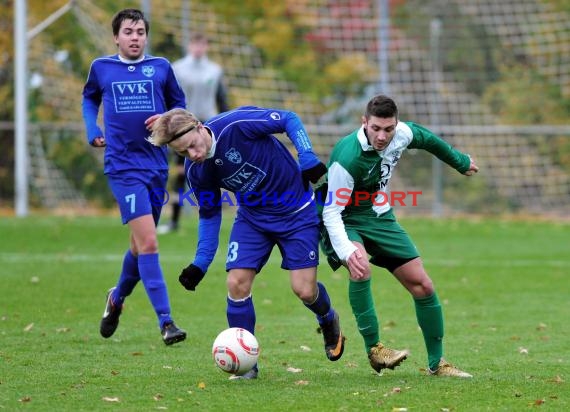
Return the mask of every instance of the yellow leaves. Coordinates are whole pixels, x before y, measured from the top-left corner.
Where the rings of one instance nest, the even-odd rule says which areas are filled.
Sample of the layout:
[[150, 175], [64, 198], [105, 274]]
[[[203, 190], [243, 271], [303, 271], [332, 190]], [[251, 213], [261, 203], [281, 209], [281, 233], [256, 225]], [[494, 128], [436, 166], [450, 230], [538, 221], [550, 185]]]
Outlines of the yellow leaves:
[[203, 382], [199, 382], [197, 386], [198, 386], [199, 389], [204, 390], [206, 388], [206, 384]]
[[369, 61], [365, 53], [346, 53], [338, 58], [337, 60], [325, 67], [325, 75], [330, 82], [340, 85], [349, 86], [353, 84], [361, 83], [365, 78], [371, 78], [376, 71], [376, 68]]
[[116, 403], [120, 402], [120, 399], [117, 397], [110, 397], [104, 396], [106, 397], [102, 397], [102, 400], [106, 402], [112, 402]]

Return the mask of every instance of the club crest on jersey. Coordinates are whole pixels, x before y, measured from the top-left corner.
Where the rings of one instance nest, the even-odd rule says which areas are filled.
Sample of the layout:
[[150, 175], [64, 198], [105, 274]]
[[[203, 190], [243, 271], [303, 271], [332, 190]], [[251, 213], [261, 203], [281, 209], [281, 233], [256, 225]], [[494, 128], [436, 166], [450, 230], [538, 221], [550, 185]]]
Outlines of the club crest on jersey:
[[142, 73], [147, 77], [152, 77], [155, 73], [155, 71], [154, 66], [142, 66]]
[[394, 165], [399, 161], [401, 154], [401, 152], [399, 151], [397, 151], [393, 153], [392, 162], [393, 166]]
[[225, 157], [231, 162], [235, 164], [240, 164], [242, 161], [242, 157], [240, 153], [234, 148], [232, 147], [225, 153]]
[[270, 117], [274, 120], [280, 120], [280, 114], [276, 112], [272, 112], [270, 115]]

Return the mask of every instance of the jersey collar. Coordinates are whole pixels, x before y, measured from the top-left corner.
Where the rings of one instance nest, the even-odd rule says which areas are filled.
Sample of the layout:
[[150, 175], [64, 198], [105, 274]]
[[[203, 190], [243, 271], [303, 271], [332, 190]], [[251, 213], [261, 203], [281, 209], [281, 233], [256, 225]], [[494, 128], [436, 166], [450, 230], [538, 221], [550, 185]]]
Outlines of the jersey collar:
[[[375, 150], [372, 145], [370, 145], [367, 137], [364, 131], [364, 126], [361, 126], [357, 133], [357, 138], [360, 144], [363, 151], [373, 151]], [[376, 151], [380, 154], [381, 152]]]

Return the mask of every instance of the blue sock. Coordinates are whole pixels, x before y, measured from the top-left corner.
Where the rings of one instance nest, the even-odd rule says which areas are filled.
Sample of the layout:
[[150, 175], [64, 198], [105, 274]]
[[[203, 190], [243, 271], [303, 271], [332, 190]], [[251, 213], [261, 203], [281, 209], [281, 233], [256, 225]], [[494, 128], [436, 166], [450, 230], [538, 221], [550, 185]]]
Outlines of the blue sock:
[[138, 258], [138, 265], [140, 276], [148, 297], [157, 315], [159, 323], [159, 327], [162, 328], [166, 322], [172, 322], [170, 315], [170, 305], [166, 285], [163, 278], [163, 274], [159, 262], [159, 255], [155, 253], [153, 254], [141, 254]]
[[320, 325], [326, 324], [332, 322], [335, 313], [331, 306], [330, 299], [325, 287], [321, 282], [317, 282], [318, 289], [316, 298], [311, 304], [304, 303], [306, 307], [316, 314], [318, 321]]
[[140, 279], [138, 264], [138, 258], [133, 255], [129, 249], [125, 254], [123, 261], [122, 271], [115, 290], [113, 294], [113, 302], [118, 302], [122, 304], [127, 296], [129, 296]]
[[251, 294], [246, 299], [234, 300], [227, 296], [227, 318], [229, 327], [238, 327], [243, 328], [254, 334], [256, 320], [256, 316], [252, 298]]

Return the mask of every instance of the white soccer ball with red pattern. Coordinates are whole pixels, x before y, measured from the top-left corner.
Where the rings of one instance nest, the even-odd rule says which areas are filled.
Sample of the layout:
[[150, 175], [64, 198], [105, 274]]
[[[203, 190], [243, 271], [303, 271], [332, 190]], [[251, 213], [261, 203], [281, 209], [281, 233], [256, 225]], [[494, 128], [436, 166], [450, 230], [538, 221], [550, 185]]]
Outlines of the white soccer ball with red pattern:
[[245, 329], [236, 327], [226, 329], [217, 336], [213, 344], [212, 350], [212, 354], [216, 364], [220, 369], [228, 373], [239, 375], [243, 375], [252, 369], [257, 362], [259, 354], [259, 345], [255, 336]]

